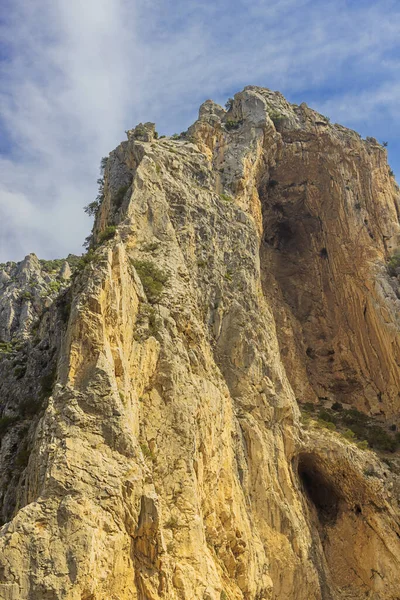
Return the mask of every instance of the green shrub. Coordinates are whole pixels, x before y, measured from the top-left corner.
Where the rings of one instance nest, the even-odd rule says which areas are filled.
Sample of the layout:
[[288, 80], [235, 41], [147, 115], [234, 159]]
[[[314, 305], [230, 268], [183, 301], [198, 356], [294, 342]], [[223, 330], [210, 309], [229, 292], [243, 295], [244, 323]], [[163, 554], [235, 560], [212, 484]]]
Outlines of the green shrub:
[[89, 234], [90, 235], [86, 237], [84, 242], [83, 245], [86, 249], [90, 249], [93, 245], [93, 233]]
[[130, 185], [127, 184], [120, 187], [115, 194], [113, 198], [113, 203], [118, 210], [121, 206], [123, 202], [125, 196], [130, 186]]
[[0, 354], [11, 354], [13, 351], [13, 343], [11, 342], [0, 342]]
[[152, 262], [145, 260], [132, 260], [132, 264], [137, 272], [140, 279], [149, 302], [153, 304], [157, 303], [160, 299], [166, 284], [170, 276], [157, 267]]
[[52, 281], [49, 283], [49, 287], [52, 292], [54, 292], [58, 293], [60, 290], [62, 285], [60, 281]]
[[276, 110], [269, 110], [268, 113], [275, 126], [277, 126], [285, 120], [285, 119], [284, 115], [283, 115]]
[[84, 207], [84, 212], [90, 216], [96, 216], [97, 213], [101, 203], [99, 199], [95, 199], [97, 200], [93, 201]]
[[328, 411], [324, 409], [321, 409], [318, 413], [319, 418], [327, 422], [336, 423], [337, 421], [337, 417]]
[[233, 105], [234, 100], [232, 99], [234, 98], [228, 98], [227, 102], [225, 104], [225, 109], [228, 111], [230, 111]]
[[383, 428], [377, 425], [371, 425], [367, 430], [365, 436], [368, 442], [371, 447], [378, 450], [391, 452], [395, 452], [398, 445], [397, 440], [386, 432]]
[[[138, 324], [142, 325], [147, 321], [148, 332], [150, 336], [156, 337], [160, 330], [159, 324], [157, 319], [157, 315], [155, 309], [147, 304], [141, 304], [139, 312], [138, 320]], [[140, 337], [139, 339], [141, 340], [144, 338]]]
[[353, 424], [365, 424], [368, 422], [369, 418], [366, 414], [361, 412], [355, 408], [351, 408], [351, 409], [343, 411], [343, 419], [346, 423]]
[[396, 269], [400, 267], [400, 249], [399, 249], [395, 251], [395, 252], [391, 257], [388, 262], [387, 268], [388, 268], [389, 275], [394, 276], [397, 274]]
[[365, 440], [358, 442], [357, 445], [360, 449], [365, 450], [367, 450], [369, 447], [369, 445], [367, 441]]
[[145, 127], [140, 122], [134, 129], [133, 134], [134, 138], [140, 138], [144, 136], [147, 136], [147, 131]]
[[13, 372], [16, 379], [18, 380], [23, 378], [26, 372], [26, 365], [18, 365], [14, 368]]
[[[347, 410], [343, 410], [335, 415], [335, 422], [347, 427], [343, 434], [347, 439], [354, 440], [358, 440], [357, 444], [360, 448], [365, 449], [369, 447], [379, 451], [394, 452], [400, 444], [400, 434], [398, 438], [389, 433], [384, 427], [374, 423], [370, 417], [354, 408]], [[323, 414], [323, 411], [320, 411], [319, 416]], [[327, 416], [323, 415], [325, 419], [328, 420]]]
[[155, 461], [155, 456], [154, 454], [149, 447], [145, 444], [141, 444], [140, 446], [143, 454], [146, 457], [144, 458], [149, 458], [153, 461]]
[[47, 260], [41, 259], [40, 262], [42, 268], [45, 272], [50, 273], [57, 271], [61, 271], [60, 270], [65, 260], [61, 259]]
[[105, 242], [110, 240], [115, 236], [116, 230], [116, 226], [108, 226], [99, 234], [98, 239], [98, 243], [99, 245]]
[[311, 416], [309, 413], [305, 412], [301, 414], [301, 422], [306, 425], [310, 424], [311, 420]]
[[158, 249], [160, 245], [159, 242], [150, 242], [143, 247], [143, 250], [147, 252], [153, 252]]
[[233, 200], [233, 198], [226, 194], [223, 193], [219, 194], [221, 200], [225, 202], [232, 202]]
[[95, 253], [93, 249], [89, 249], [87, 253], [82, 255], [77, 261], [75, 265], [75, 268], [73, 274], [74, 277], [78, 275], [79, 273], [83, 271], [87, 264], [88, 264], [93, 261], [96, 257]]
[[101, 177], [97, 180], [98, 188], [98, 193], [95, 201], [90, 203], [84, 207], [84, 211], [90, 216], [96, 216], [101, 204], [104, 199], [104, 171], [107, 165], [108, 157], [102, 157], [100, 164], [100, 171]]
[[336, 427], [334, 423], [325, 421], [325, 420], [319, 418], [317, 421], [317, 425], [318, 427], [322, 427], [332, 431], [336, 429]]
[[300, 404], [300, 409], [305, 411], [308, 412], [313, 412], [315, 409], [316, 408], [314, 404], [310, 402], [305, 402], [307, 403]]
[[239, 120], [237, 121], [230, 119], [228, 119], [225, 123], [225, 127], [228, 131], [233, 130], [235, 130], [239, 128], [243, 121]]
[[[80, 256], [72, 254], [69, 254], [65, 260], [69, 265], [72, 271], [75, 269], [78, 262], [80, 258]], [[61, 261], [64, 262], [64, 260]]]
[[232, 271], [228, 270], [227, 271], [224, 276], [225, 279], [230, 282], [232, 281], [233, 275]]

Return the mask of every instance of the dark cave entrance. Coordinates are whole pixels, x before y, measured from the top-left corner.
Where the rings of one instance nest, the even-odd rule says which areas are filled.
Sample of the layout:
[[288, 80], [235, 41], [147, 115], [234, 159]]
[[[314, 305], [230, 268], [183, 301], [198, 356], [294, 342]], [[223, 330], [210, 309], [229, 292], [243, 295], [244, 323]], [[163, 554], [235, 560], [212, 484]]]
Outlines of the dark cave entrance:
[[311, 454], [300, 454], [298, 462], [298, 474], [304, 491], [308, 499], [316, 509], [319, 521], [324, 525], [328, 524], [333, 525], [337, 520], [341, 498], [336, 488], [328, 478], [321, 468], [318, 459]]

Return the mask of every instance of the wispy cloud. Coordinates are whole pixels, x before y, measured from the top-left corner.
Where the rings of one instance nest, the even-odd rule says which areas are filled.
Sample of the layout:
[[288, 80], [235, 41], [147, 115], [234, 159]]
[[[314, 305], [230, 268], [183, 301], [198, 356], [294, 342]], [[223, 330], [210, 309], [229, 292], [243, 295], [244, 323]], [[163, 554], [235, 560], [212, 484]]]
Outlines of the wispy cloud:
[[[282, 90], [292, 101], [306, 101], [335, 120], [385, 139], [398, 136], [400, 127], [394, 120], [400, 97], [398, 73], [400, 10], [396, 1], [342, 0], [336, 2], [301, 0], [255, 0], [250, 4], [242, 0], [209, 2], [205, 0], [69, 0], [14, 0], [4, 11], [8, 19], [0, 24], [2, 92], [0, 96], [0, 130], [4, 131], [0, 164], [0, 260], [19, 259], [31, 250], [46, 258], [79, 251], [91, 224], [81, 208], [95, 197], [98, 162], [124, 137], [124, 130], [141, 120], [155, 120], [160, 131], [169, 133], [184, 130], [195, 117], [199, 103], [210, 96], [220, 102], [249, 83]], [[392, 121], [389, 129], [386, 118]]]
[[0, 260], [19, 258], [31, 250], [43, 256], [64, 255], [70, 251], [79, 252], [90, 225], [81, 208], [94, 197], [99, 159], [120, 141], [131, 103], [135, 104], [135, 88], [129, 91], [134, 79], [130, 61], [135, 61], [135, 46], [125, 24], [122, 6], [107, 0], [28, 2], [18, 0], [10, 9], [8, 21], [3, 27], [6, 52], [1, 71], [4, 92], [0, 95], [0, 113], [11, 144], [0, 161]]
[[373, 92], [360, 90], [358, 92], [354, 89], [348, 93], [344, 92], [339, 97], [330, 99], [319, 103], [320, 108], [329, 114], [334, 113], [336, 118], [341, 122], [352, 123], [356, 127], [373, 118], [374, 123], [379, 124], [381, 130], [389, 133], [393, 128], [393, 124], [398, 120], [400, 96], [400, 82], [383, 82], [375, 88]]

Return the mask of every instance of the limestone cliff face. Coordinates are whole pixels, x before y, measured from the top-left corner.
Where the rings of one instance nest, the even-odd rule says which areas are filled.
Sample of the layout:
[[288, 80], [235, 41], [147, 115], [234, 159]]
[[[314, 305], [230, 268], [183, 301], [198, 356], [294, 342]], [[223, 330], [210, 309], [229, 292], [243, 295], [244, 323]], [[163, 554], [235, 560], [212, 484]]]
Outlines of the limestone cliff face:
[[[71, 284], [38, 306], [32, 320], [22, 316], [10, 288], [10, 265], [3, 270], [0, 303], [3, 344], [2, 372], [1, 469], [10, 475], [1, 479], [0, 598], [7, 600], [256, 600], [399, 599], [400, 543], [399, 477], [396, 473], [396, 454], [385, 456], [359, 446], [312, 419], [300, 420], [299, 404], [354, 406], [383, 426], [396, 425], [399, 409], [398, 281], [387, 274], [387, 259], [400, 244], [399, 192], [389, 173], [384, 149], [306, 108], [289, 105], [280, 94], [252, 86], [237, 94], [228, 112], [208, 100], [200, 109], [199, 119], [181, 139], [155, 139], [152, 124], [138, 125], [106, 161], [104, 197], [95, 221], [92, 249], [76, 270]], [[17, 376], [9, 369], [17, 339], [25, 343], [28, 368]], [[28, 417], [21, 406], [21, 396], [28, 388], [35, 403]], [[26, 282], [19, 281], [16, 297], [25, 293]]]

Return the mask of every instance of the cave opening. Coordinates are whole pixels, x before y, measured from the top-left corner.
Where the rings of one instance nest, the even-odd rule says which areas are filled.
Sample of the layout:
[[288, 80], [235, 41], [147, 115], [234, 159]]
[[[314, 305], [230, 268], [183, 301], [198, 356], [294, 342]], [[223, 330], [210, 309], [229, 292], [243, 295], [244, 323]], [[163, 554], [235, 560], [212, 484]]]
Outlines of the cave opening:
[[[265, 230], [264, 239], [267, 244], [272, 246], [278, 250], [285, 250], [289, 244], [291, 244], [296, 237], [296, 233], [292, 223], [286, 220], [276, 220]], [[278, 204], [276, 204], [273, 209], [279, 213], [284, 210], [280, 209]]]
[[293, 225], [288, 221], [281, 221], [277, 224], [276, 233], [279, 248], [281, 248], [285, 246], [292, 241], [295, 236], [295, 231], [294, 233]]
[[333, 525], [337, 520], [341, 498], [337, 489], [329, 479], [320, 466], [317, 457], [311, 454], [300, 454], [298, 464], [298, 474], [304, 491], [309, 501], [315, 507], [320, 523], [324, 525]]

